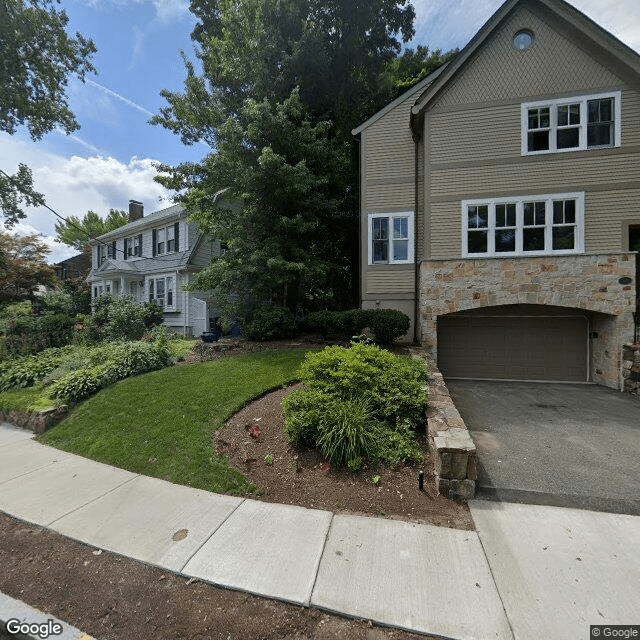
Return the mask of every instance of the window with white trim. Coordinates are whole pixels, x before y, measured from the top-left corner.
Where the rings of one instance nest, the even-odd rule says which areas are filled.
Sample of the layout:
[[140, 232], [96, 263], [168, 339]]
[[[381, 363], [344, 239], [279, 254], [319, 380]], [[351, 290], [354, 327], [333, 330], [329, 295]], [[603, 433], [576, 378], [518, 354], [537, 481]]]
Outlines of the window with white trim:
[[368, 264], [403, 264], [412, 263], [414, 259], [414, 234], [413, 223], [414, 217], [413, 212], [403, 212], [399, 213], [390, 213], [368, 214]]
[[149, 279], [149, 302], [153, 302], [165, 310], [175, 310], [175, 301], [174, 276], [166, 276], [164, 277], [158, 277]]
[[522, 155], [527, 155], [574, 151], [596, 148], [617, 147], [621, 145], [621, 91], [545, 101], [527, 103], [521, 104]]
[[462, 256], [481, 256], [536, 255], [578, 253], [584, 252], [584, 193], [571, 193], [528, 196], [519, 196], [514, 198], [471, 200], [462, 202]]

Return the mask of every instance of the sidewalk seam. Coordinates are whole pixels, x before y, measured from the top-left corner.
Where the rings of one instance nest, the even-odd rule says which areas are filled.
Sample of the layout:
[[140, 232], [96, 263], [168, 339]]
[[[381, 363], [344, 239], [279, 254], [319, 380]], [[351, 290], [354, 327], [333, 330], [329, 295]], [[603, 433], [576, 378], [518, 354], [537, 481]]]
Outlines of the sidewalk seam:
[[61, 463], [65, 461], [63, 458], [61, 461], [55, 460], [47, 464], [41, 466], [8, 479], [3, 481], [0, 481], [0, 485], [10, 482], [13, 480], [20, 478], [35, 472], [53, 465], [53, 464], [57, 464]]
[[[516, 640], [516, 636], [510, 619], [506, 610], [503, 598], [499, 588], [490, 562], [479, 531], [476, 526], [475, 531], [481, 547], [485, 559], [498, 596], [508, 625], [512, 636]], [[473, 520], [473, 513], [470, 514]], [[474, 528], [476, 525], [474, 520], [474, 522]]]
[[333, 521], [336, 514], [333, 512], [331, 512], [331, 518], [326, 532], [321, 554], [320, 555], [315, 568], [315, 575], [311, 589], [309, 593], [309, 596], [306, 602], [306, 606], [311, 606], [311, 601], [313, 597], [313, 593], [315, 589], [318, 577], [320, 568], [326, 549], [329, 536], [333, 525]]
[[245, 501], [246, 503], [246, 498], [242, 498], [239, 503], [211, 533], [193, 553], [189, 556], [184, 564], [179, 570], [178, 573], [184, 575], [183, 572], [185, 568], [193, 558], [205, 545], [215, 534], [222, 526], [235, 512]]
[[128, 479], [109, 490], [96, 497], [92, 499], [80, 506], [75, 508], [68, 512], [56, 518], [47, 524], [42, 526], [49, 528], [54, 524], [60, 520], [77, 511], [113, 492], [122, 487], [126, 484], [142, 476], [141, 474], [137, 474], [132, 478]]

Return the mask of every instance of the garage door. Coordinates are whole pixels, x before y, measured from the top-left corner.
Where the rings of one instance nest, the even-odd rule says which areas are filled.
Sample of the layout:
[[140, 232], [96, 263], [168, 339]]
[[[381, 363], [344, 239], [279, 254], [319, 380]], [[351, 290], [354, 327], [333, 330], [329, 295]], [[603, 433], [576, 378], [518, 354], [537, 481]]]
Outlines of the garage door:
[[529, 317], [445, 316], [438, 319], [438, 365], [443, 375], [451, 377], [495, 379], [539, 380], [583, 382], [588, 380], [588, 320], [580, 316]]

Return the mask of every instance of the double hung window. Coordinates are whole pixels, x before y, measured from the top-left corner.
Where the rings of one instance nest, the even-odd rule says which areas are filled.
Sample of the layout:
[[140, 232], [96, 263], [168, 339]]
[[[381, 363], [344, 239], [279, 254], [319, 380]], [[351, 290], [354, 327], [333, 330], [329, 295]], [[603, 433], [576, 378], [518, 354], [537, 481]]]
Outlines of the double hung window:
[[175, 309], [174, 280], [174, 276], [163, 276], [149, 279], [149, 302], [153, 302], [162, 308], [169, 310]]
[[413, 212], [402, 212], [404, 213], [376, 214], [370, 214], [368, 221], [368, 264], [400, 264], [413, 262]]
[[153, 255], [161, 255], [167, 253], [171, 253], [179, 251], [179, 224], [176, 223], [165, 227], [154, 229], [152, 233]]
[[522, 155], [572, 151], [621, 146], [621, 91], [609, 93], [524, 104], [521, 107], [522, 129]]
[[564, 253], [578, 253], [583, 251], [583, 231], [584, 193], [537, 195], [512, 198], [466, 201], [462, 203], [463, 232], [462, 255], [469, 256], [538, 255]]
[[137, 257], [142, 256], [142, 236], [140, 233], [139, 235], [130, 237], [124, 239], [124, 258], [127, 259], [131, 257]]

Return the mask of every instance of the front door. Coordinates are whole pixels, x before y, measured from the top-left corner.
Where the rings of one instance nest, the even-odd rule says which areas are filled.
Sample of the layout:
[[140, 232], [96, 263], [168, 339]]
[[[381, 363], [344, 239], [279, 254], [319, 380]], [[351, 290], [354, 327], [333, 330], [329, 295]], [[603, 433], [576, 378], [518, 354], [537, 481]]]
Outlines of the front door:
[[138, 300], [138, 283], [136, 282], [130, 282], [129, 287], [129, 294], [134, 300]]

